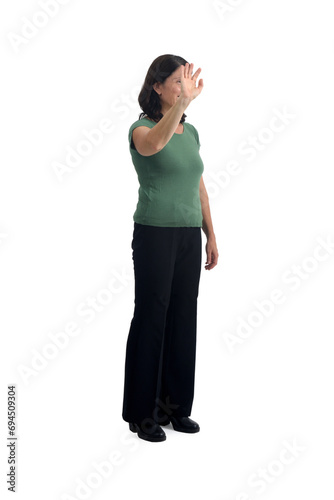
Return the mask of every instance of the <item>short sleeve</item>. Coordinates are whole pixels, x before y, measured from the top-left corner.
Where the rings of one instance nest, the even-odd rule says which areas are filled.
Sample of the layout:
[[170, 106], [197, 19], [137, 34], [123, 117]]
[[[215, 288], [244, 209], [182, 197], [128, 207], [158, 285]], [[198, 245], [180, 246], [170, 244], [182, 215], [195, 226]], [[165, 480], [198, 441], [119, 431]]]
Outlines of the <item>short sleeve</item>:
[[132, 133], [134, 129], [140, 126], [146, 126], [150, 128], [152, 128], [152, 124], [151, 126], [148, 124], [152, 123], [150, 121], [145, 119], [146, 118], [143, 118], [136, 121], [130, 126], [128, 134], [128, 139], [131, 150], [132, 149], [136, 151], [132, 138]]
[[197, 130], [192, 124], [192, 126], [194, 130], [196, 140], [199, 148], [200, 148], [201, 144], [200, 145], [199, 135]]
[[132, 133], [135, 128], [141, 125], [138, 121], [136, 121], [130, 126], [128, 134], [128, 139], [131, 150], [132, 149], [136, 150], [132, 139]]

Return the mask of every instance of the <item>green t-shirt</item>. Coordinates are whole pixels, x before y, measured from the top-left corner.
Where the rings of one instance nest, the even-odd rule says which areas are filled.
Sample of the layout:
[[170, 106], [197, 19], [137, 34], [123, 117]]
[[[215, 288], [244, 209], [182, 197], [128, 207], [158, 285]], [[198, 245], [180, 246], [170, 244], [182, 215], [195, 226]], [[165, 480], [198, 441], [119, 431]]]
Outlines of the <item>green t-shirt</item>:
[[175, 133], [163, 149], [151, 156], [143, 156], [136, 151], [132, 139], [132, 131], [139, 126], [155, 127], [156, 123], [146, 118], [143, 118], [134, 122], [129, 129], [129, 148], [140, 186], [138, 192], [138, 202], [133, 217], [134, 222], [146, 225], [169, 227], [202, 227], [202, 213], [199, 192], [199, 185], [201, 176], [204, 170], [204, 165], [199, 153], [200, 144], [198, 133], [195, 127], [189, 123], [183, 122], [184, 129], [182, 134]]

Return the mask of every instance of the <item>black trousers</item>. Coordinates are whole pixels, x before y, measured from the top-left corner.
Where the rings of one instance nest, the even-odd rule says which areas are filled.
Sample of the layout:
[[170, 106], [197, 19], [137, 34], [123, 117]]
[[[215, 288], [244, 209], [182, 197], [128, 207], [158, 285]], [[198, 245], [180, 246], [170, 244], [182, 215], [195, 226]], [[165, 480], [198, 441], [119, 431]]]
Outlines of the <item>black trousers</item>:
[[134, 222], [132, 252], [135, 280], [135, 304], [126, 347], [123, 408], [122, 417], [126, 421], [140, 424], [148, 418], [161, 423], [166, 415], [183, 416], [190, 416], [194, 394], [196, 346], [197, 302], [201, 268], [202, 248], [201, 227], [162, 227], [145, 225]]

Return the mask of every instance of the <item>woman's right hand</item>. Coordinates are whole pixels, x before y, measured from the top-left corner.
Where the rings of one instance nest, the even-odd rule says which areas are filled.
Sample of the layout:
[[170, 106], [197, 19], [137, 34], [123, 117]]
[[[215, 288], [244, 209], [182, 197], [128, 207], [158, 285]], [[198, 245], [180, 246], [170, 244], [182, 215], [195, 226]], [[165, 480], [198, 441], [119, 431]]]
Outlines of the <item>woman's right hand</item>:
[[199, 79], [198, 87], [196, 87], [196, 82], [201, 70], [199, 67], [193, 76], [192, 73], [194, 67], [193, 63], [187, 63], [183, 66], [182, 64], [181, 79], [181, 90], [180, 99], [186, 99], [190, 101], [196, 98], [201, 92], [204, 86], [203, 79]]

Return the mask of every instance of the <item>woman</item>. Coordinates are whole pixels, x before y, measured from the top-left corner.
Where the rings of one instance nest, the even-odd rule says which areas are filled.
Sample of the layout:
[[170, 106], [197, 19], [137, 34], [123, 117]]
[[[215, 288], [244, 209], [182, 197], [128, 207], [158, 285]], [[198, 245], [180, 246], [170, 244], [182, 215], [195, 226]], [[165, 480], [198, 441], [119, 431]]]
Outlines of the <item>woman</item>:
[[206, 248], [207, 258], [205, 269], [209, 270], [217, 265], [218, 252], [211, 219], [208, 197], [202, 177], [204, 167], [199, 153], [200, 143], [196, 128], [185, 121], [184, 111], [203, 89], [203, 79], [195, 86], [201, 68], [192, 74], [193, 66], [181, 57], [168, 54], [155, 59], [149, 69], [138, 99], [142, 112], [129, 129], [130, 150], [140, 185], [137, 207], [133, 217], [134, 225], [132, 245], [135, 280], [135, 307], [127, 342], [126, 352], [123, 407], [122, 418], [129, 423], [130, 430], [137, 433], [140, 438], [154, 442], [166, 440], [166, 435], [161, 426], [171, 423], [175, 431], [192, 433], [199, 431], [199, 425], [190, 418], [194, 392], [197, 299], [201, 266], [201, 227], [207, 237]]

